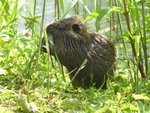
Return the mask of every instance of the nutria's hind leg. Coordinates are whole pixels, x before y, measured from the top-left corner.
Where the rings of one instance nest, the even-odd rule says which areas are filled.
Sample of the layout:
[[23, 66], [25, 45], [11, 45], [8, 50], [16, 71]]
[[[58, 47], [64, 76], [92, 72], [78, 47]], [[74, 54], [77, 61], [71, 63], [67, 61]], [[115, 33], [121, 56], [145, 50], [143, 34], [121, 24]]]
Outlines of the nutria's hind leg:
[[107, 89], [107, 85], [106, 81], [102, 82], [102, 84], [99, 80], [99, 82], [96, 82], [93, 86], [98, 89], [98, 88]]
[[106, 84], [107, 80], [107, 76], [106, 75], [104, 76], [100, 75], [102, 76], [99, 75], [97, 77], [96, 75], [93, 79], [93, 86], [98, 89], [98, 88], [107, 89], [107, 82]]
[[[85, 73], [81, 73], [77, 74], [78, 75], [74, 78], [71, 76], [75, 76], [74, 75], [70, 76], [71, 81], [72, 80], [72, 84], [74, 88], [76, 88], [80, 87], [84, 89], [86, 89], [92, 86], [90, 76], [89, 78], [89, 74], [87, 74], [85, 75]], [[73, 78], [73, 80], [71, 79]], [[83, 74], [84, 74], [84, 75], [83, 75]]]

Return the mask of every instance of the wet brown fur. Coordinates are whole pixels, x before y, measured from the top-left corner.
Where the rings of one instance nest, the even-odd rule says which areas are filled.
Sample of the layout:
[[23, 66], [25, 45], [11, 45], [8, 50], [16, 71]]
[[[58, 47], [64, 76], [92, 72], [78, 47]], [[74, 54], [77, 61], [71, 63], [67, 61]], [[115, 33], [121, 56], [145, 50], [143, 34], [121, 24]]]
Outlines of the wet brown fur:
[[[74, 16], [69, 18], [59, 20], [47, 26], [46, 30], [48, 37], [53, 36], [53, 45], [50, 45], [51, 53], [53, 56], [56, 53], [59, 60], [61, 64], [65, 66], [70, 73], [71, 71], [70, 78], [71, 79], [73, 79], [72, 83], [74, 87], [77, 87], [88, 88], [92, 86], [98, 88], [102, 86], [102, 88], [106, 88], [106, 82], [107, 78], [106, 74], [111, 68], [114, 63], [115, 59], [115, 52], [113, 44], [104, 36], [100, 35], [96, 33], [89, 33], [87, 30], [85, 22], [80, 18], [78, 16]], [[76, 76], [75, 75], [77, 71], [85, 60], [86, 58], [87, 62], [84, 68], [78, 72]]]

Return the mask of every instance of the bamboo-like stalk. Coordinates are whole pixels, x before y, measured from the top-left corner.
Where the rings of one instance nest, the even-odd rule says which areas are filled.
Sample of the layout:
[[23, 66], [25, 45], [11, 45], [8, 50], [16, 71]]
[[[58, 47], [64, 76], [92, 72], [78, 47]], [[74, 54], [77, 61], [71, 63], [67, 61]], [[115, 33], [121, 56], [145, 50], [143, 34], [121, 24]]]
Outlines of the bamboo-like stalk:
[[[141, 37], [140, 40], [142, 40], [139, 42], [139, 50], [138, 51], [139, 51], [139, 55], [138, 57], [140, 62], [141, 61], [141, 64], [143, 64], [143, 59], [142, 59], [142, 49], [141, 49], [141, 45], [143, 45], [143, 38], [142, 37], [144, 36], [142, 35], [142, 29], [141, 29], [141, 25], [140, 24], [142, 23], [140, 22], [140, 18], [139, 18], [139, 10], [138, 10], [138, 7], [136, 2], [136, 0], [133, 0], [133, 3], [135, 7], [133, 10], [135, 10], [136, 13], [136, 15], [137, 16], [134, 22], [133, 22], [133, 24], [135, 28], [135, 30], [137, 28], [139, 29], [139, 33], [137, 35], [140, 34], [140, 36]], [[136, 77], [137, 78], [137, 81], [140, 81], [138, 80], [139, 79], [138, 76]], [[144, 65], [142, 65], [142, 69]], [[138, 86], [138, 83], [137, 83], [137, 86]], [[132, 17], [133, 15], [131, 15]], [[135, 24], [136, 22], [137, 24]], [[140, 43], [140, 42], [142, 42]], [[134, 19], [134, 18], [133, 19]], [[142, 44], [141, 43], [142, 43]], [[144, 69], [143, 69], [144, 70]], [[145, 72], [146, 72], [146, 71]]]
[[64, 0], [60, 0], [61, 9], [64, 16], [65, 10]]
[[[110, 34], [109, 34], [111, 38], [112, 34], [112, 14], [110, 14], [110, 24], [109, 22], [110, 26]], [[109, 4], [111, 8], [112, 5], [112, 0], [109, 0]]]
[[[34, 0], [34, 5], [33, 14], [33, 18], [35, 16], [36, 10], [36, 0]], [[32, 30], [32, 36], [33, 38], [34, 31], [35, 30]], [[33, 29], [34, 29], [35, 24], [33, 22]]]
[[[122, 26], [120, 13], [117, 12], [117, 16], [118, 24], [120, 29], [118, 30], [120, 30], [120, 34], [123, 34], [123, 30]], [[122, 37], [124, 51], [125, 51], [127, 58], [129, 58], [127, 51], [127, 47], [125, 41], [124, 37], [123, 39]], [[132, 80], [134, 80], [133, 74], [132, 73], [130, 69], [129, 72], [131, 76]], [[116, 0], [114, 0], [115, 7], [116, 5], [118, 8], [119, 4], [118, 6], [118, 1]], [[131, 68], [131, 66], [129, 62], [129, 60], [127, 60], [128, 67]]]
[[[50, 55], [50, 51], [49, 46], [51, 46], [47, 44], [49, 44], [48, 41], [48, 37], [46, 36], [46, 47], [48, 55], [47, 64], [47, 69], [48, 69], [46, 73], [47, 75], [47, 88], [49, 92], [50, 88], [51, 81], [50, 74], [50, 60], [52, 64], [52, 68], [53, 66], [53, 60], [51, 56]], [[46, 35], [46, 32], [44, 32], [45, 34]]]
[[38, 64], [40, 55], [41, 48], [42, 42], [42, 38], [43, 26], [44, 22], [45, 12], [46, 0], [44, 0], [42, 12], [42, 17], [40, 29], [39, 42], [38, 54], [37, 57], [36, 64]]
[[142, 18], [143, 22], [142, 20], [143, 24], [143, 37], [141, 38], [145, 39], [143, 41], [143, 49], [144, 53], [145, 65], [145, 69], [146, 75], [148, 72], [148, 59], [147, 55], [148, 57], [147, 52], [147, 47], [146, 36], [146, 32], [145, 28], [146, 30], [145, 25], [145, 14], [144, 16], [145, 12], [144, 7], [144, 1], [146, 0], [142, 0], [142, 16], [143, 20]]
[[[119, 25], [121, 34], [123, 34], [123, 32], [122, 27], [120, 14], [117, 12], [117, 16], [118, 20], [119, 24], [118, 22]], [[117, 0], [114, 0], [115, 5], [118, 7], [118, 3]]]
[[34, 7], [33, 12], [33, 16], [35, 16], [36, 8], [36, 4], [37, 0], [34, 0]]
[[[136, 49], [135, 50], [135, 45], [134, 40], [130, 37], [132, 36], [129, 36], [130, 44], [131, 42], [132, 52], [134, 57], [137, 64], [137, 66], [139, 70], [142, 77], [142, 78], [146, 78], [145, 71], [144, 73], [143, 67], [141, 63], [140, 59], [138, 59]], [[127, 9], [127, 5], [126, 0], [123, 0], [124, 6], [124, 13], [126, 20], [128, 30], [131, 35], [132, 35], [131, 27], [130, 22], [129, 13]]]
[[[114, 32], [115, 28], [115, 13], [112, 13], [112, 29]], [[114, 0], [112, 0], [112, 7], [114, 4]]]
[[[100, 1], [102, 0], [96, 0], [96, 2], [95, 6], [96, 6], [95, 10], [97, 11], [101, 9], [102, 2]], [[98, 18], [97, 16], [96, 20], [96, 24], [95, 22], [96, 26], [96, 31], [98, 32], [100, 29], [100, 23], [101, 23], [99, 19]]]
[[60, 5], [59, 0], [55, 0], [55, 16], [58, 20], [60, 17]]

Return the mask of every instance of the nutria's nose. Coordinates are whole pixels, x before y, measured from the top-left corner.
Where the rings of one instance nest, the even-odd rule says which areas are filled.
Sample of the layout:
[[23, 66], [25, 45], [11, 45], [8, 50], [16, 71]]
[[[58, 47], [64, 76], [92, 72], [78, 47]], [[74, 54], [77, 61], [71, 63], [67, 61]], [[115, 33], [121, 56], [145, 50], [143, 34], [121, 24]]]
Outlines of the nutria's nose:
[[54, 28], [54, 25], [51, 24], [47, 26], [46, 31], [47, 33], [51, 32]]

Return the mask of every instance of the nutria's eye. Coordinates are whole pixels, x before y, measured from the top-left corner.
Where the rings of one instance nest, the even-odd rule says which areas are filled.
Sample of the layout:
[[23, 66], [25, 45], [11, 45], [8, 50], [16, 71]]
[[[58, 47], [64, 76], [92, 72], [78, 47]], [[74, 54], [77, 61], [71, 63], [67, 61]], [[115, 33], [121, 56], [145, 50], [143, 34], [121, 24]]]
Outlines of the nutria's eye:
[[80, 26], [78, 24], [74, 24], [73, 23], [72, 28], [74, 32], [79, 32], [80, 30]]

